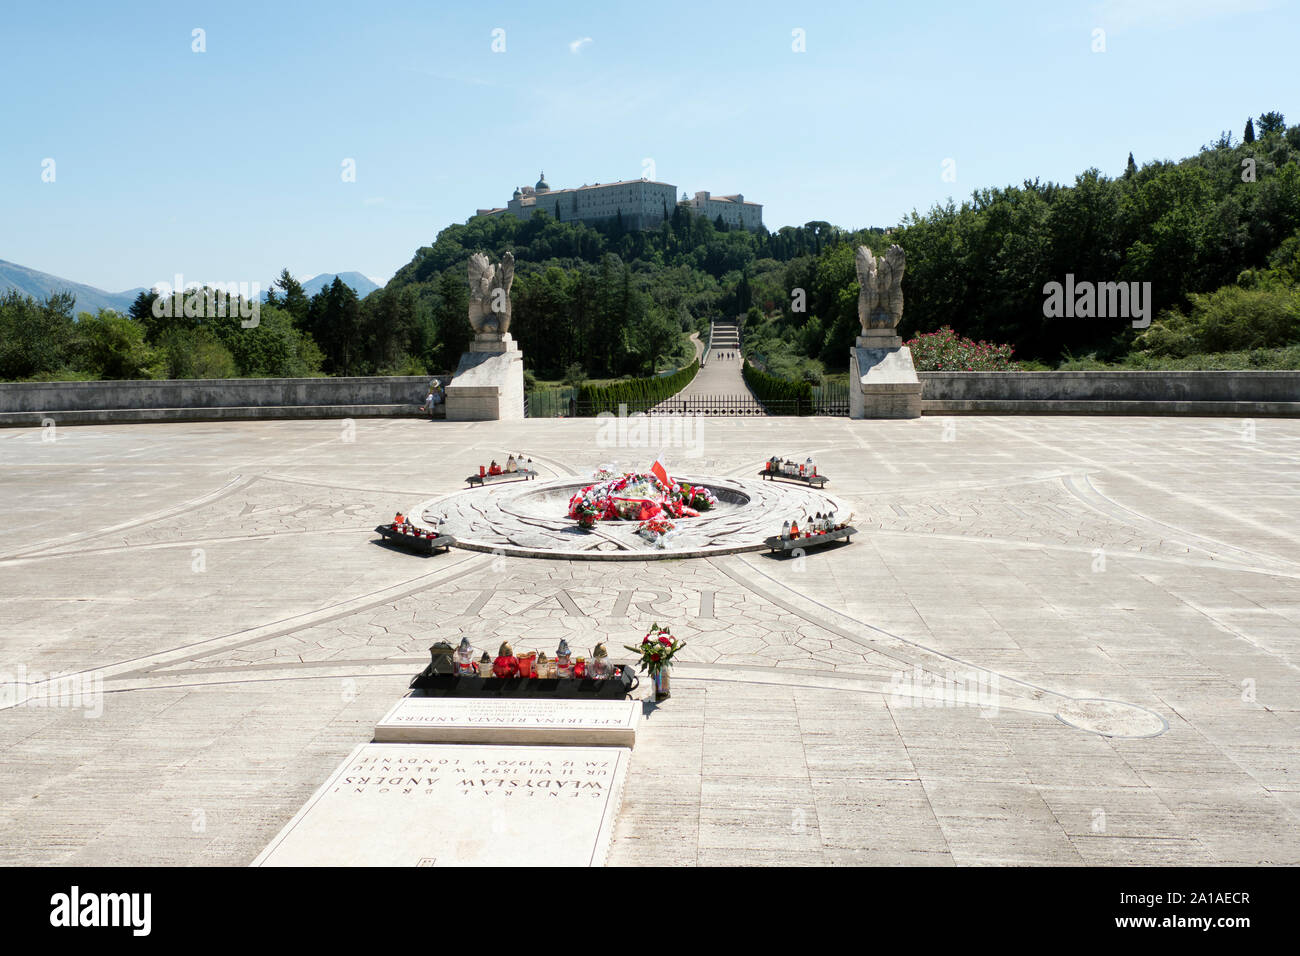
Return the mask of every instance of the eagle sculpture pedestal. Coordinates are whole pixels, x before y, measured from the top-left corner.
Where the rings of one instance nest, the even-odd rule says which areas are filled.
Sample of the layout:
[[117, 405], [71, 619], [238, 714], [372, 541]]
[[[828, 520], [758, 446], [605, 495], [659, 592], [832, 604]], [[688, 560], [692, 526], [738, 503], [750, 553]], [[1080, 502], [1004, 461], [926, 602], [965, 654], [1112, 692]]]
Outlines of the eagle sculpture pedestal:
[[915, 371], [910, 350], [892, 333], [886, 337], [860, 336], [850, 352], [849, 387], [849, 414], [852, 419], [884, 418], [907, 419], [921, 417], [921, 384]]
[[524, 417], [524, 378], [522, 354], [508, 331], [511, 319], [510, 290], [514, 273], [513, 253], [506, 252], [499, 266], [492, 265], [484, 253], [475, 253], [468, 262], [469, 298], [469, 322], [475, 334], [468, 351], [461, 355], [455, 374], [446, 389], [446, 417], [448, 421], [467, 421], [520, 419]]
[[446, 416], [448, 421], [466, 421], [520, 419], [524, 418], [524, 388], [523, 357], [512, 337], [507, 333], [503, 335], [478, 334], [470, 344], [470, 351], [462, 354], [454, 376], [446, 389]]
[[854, 259], [860, 286], [858, 309], [862, 332], [850, 350], [849, 393], [850, 417], [854, 419], [881, 418], [908, 419], [921, 417], [921, 385], [909, 350], [895, 332], [904, 310], [901, 283], [905, 266], [905, 256], [901, 247], [893, 245], [885, 257], [876, 258], [868, 247], [860, 246]]

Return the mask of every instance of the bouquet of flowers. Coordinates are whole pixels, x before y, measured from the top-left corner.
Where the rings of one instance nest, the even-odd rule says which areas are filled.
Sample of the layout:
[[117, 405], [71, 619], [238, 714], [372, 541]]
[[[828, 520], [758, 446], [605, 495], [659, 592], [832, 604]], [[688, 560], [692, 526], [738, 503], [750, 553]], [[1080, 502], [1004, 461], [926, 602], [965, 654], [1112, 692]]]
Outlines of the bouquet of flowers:
[[594, 528], [600, 514], [594, 506], [585, 503], [578, 506], [573, 512], [577, 520], [580, 527], [587, 529]]
[[648, 539], [661, 548], [666, 547], [671, 534], [675, 531], [675, 525], [672, 521], [661, 518], [651, 518], [640, 523], [637, 529], [637, 533]]
[[[653, 473], [628, 472], [582, 488], [569, 501], [568, 516], [578, 520], [580, 526], [590, 528], [598, 520], [613, 520], [646, 521], [662, 515], [675, 518], [699, 516], [694, 503], [702, 503], [704, 508], [713, 507], [717, 501], [711, 492], [699, 486], [691, 487], [689, 500], [682, 486], [673, 481], [670, 486]], [[606, 467], [596, 473], [597, 478], [606, 473]]]
[[672, 636], [668, 628], [661, 628], [656, 622], [639, 645], [625, 645], [626, 649], [640, 655], [639, 665], [652, 676], [671, 666], [674, 655], [686, 645]]
[[646, 522], [660, 514], [662, 510], [661, 506], [649, 498], [633, 498], [615, 497], [611, 499], [618, 517], [624, 520], [639, 521]]
[[594, 526], [595, 522], [611, 516], [613, 505], [608, 495], [604, 493], [601, 486], [594, 485], [586, 487], [571, 497], [568, 508], [568, 516], [577, 519], [581, 527], [589, 528]]
[[697, 517], [700, 513], [684, 504], [681, 499], [675, 499], [664, 502], [663, 512], [668, 515], [675, 518], [690, 517]]
[[709, 510], [717, 505], [717, 498], [710, 490], [702, 486], [683, 485], [681, 486], [681, 495], [683, 504], [700, 512]]

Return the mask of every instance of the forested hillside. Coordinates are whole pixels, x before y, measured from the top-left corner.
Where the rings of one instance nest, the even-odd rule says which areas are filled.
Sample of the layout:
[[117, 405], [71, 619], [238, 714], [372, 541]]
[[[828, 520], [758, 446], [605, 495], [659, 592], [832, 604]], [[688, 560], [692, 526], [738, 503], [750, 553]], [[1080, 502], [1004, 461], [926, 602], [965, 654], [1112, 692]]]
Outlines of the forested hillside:
[[[1149, 347], [1159, 334], [1156, 328], [1140, 334], [1125, 320], [1045, 318], [1043, 285], [1071, 274], [1081, 280], [1150, 282], [1155, 313], [1177, 323], [1180, 311], [1195, 307], [1195, 296], [1238, 284], [1266, 296], [1261, 287], [1288, 273], [1291, 290], [1295, 292], [1297, 235], [1300, 225], [1300, 126], [1286, 130], [1281, 114], [1269, 113], [1247, 127], [1248, 142], [1236, 143], [1229, 133], [1182, 162], [1157, 161], [1138, 167], [1130, 156], [1126, 173], [1113, 180], [1093, 169], [1080, 174], [1071, 186], [1035, 182], [1005, 189], [981, 190], [958, 208], [952, 204], [909, 217], [894, 237], [907, 251], [905, 335], [947, 325], [971, 337], [1014, 344], [1020, 356], [1054, 362], [1067, 353], [1120, 357], [1132, 349]], [[1244, 272], [1271, 269], [1280, 270], [1269, 277]], [[1257, 345], [1272, 346], [1280, 342], [1261, 339]], [[1252, 348], [1252, 341], [1240, 340], [1239, 348]]]
[[[596, 376], [644, 370], [647, 357], [668, 341], [668, 327], [704, 330], [711, 315], [744, 315], [747, 351], [780, 375], [818, 377], [823, 370], [842, 370], [858, 329], [853, 252], [863, 242], [880, 254], [895, 241], [906, 249], [904, 336], [948, 326], [965, 336], [1013, 345], [1018, 357], [1052, 365], [1076, 355], [1116, 360], [1141, 349], [1153, 354], [1224, 349], [1223, 336], [1188, 337], [1187, 327], [1222, 322], [1207, 313], [1228, 303], [1281, 316], [1264, 332], [1236, 323], [1237, 349], [1271, 348], [1300, 341], [1300, 316], [1295, 297], [1300, 221], [1300, 127], [1287, 128], [1281, 113], [1266, 113], [1250, 122], [1241, 142], [1226, 132], [1183, 161], [1133, 162], [1115, 179], [1090, 168], [1068, 185], [1036, 181], [979, 191], [967, 200], [913, 213], [893, 229], [847, 230], [822, 221], [756, 233], [726, 230], [679, 210], [657, 231], [640, 233], [558, 221], [541, 214], [523, 223], [503, 214], [449, 227], [399, 271], [384, 292], [413, 289], [422, 307], [440, 315], [439, 340], [448, 344], [461, 326], [464, 263], [473, 250], [513, 251], [518, 262], [514, 332], [539, 375], [554, 376], [573, 361]], [[1081, 280], [1150, 282], [1157, 323], [1143, 334], [1124, 319], [1054, 319], [1043, 316], [1044, 285], [1070, 274]]]
[[[482, 216], [445, 228], [385, 285], [363, 299], [338, 280], [311, 297], [285, 272], [268, 297], [257, 328], [242, 327], [238, 319], [153, 318], [151, 292], [140, 295], [125, 321], [103, 311], [74, 323], [70, 296], [40, 301], [13, 293], [0, 300], [0, 378], [342, 374], [419, 374], [453, 369], [468, 340], [466, 263], [473, 251], [516, 255], [512, 332], [524, 351], [527, 371], [537, 378], [644, 376], [691, 359], [684, 332], [705, 332], [711, 316], [743, 316], [746, 354], [773, 375], [814, 380], [847, 366], [847, 351], [858, 331], [854, 249], [865, 242], [879, 255], [894, 242], [906, 250], [904, 337], [947, 327], [962, 335], [1014, 347], [1016, 357], [1048, 365], [1117, 362], [1143, 368], [1170, 361], [1187, 367], [1296, 366], [1300, 351], [1300, 127], [1287, 128], [1280, 112], [1248, 121], [1240, 142], [1226, 132], [1185, 160], [1134, 163], [1115, 179], [1087, 169], [1068, 185], [1040, 182], [980, 190], [967, 200], [913, 213], [895, 227], [848, 230], [821, 221], [752, 234], [678, 210], [656, 230], [644, 232], [560, 221], [541, 213], [524, 222], [507, 215]], [[1044, 286], [1070, 275], [1085, 282], [1150, 282], [1156, 323], [1142, 331], [1123, 318], [1049, 318], [1044, 315]]]
[[[865, 238], [877, 254], [896, 241], [907, 251], [902, 332], [905, 338], [947, 326], [970, 338], [1014, 346], [1017, 356], [1053, 367], [1074, 357], [1150, 368], [1182, 359], [1187, 367], [1297, 367], [1300, 333], [1300, 127], [1285, 128], [1282, 115], [1273, 113], [1248, 126], [1249, 141], [1237, 142], [1226, 132], [1189, 159], [1136, 164], [1130, 155], [1126, 173], [1112, 180], [1094, 169], [1082, 172], [1071, 186], [1034, 181], [1007, 188], [981, 190], [960, 205], [950, 203], [911, 215], [882, 242]], [[756, 263], [758, 297], [778, 301], [777, 313], [763, 313], [763, 302], [746, 316], [746, 351], [760, 354], [770, 368], [791, 377], [843, 369], [858, 327], [853, 252], [863, 234], [852, 234], [814, 257], [797, 257], [785, 265], [782, 286], [773, 290], [767, 283], [776, 272]], [[1044, 285], [1069, 275], [1091, 282], [1150, 282], [1156, 323], [1140, 332], [1127, 319], [1045, 318]], [[807, 289], [807, 312], [796, 311], [787, 290]], [[1257, 351], [1222, 363], [1208, 353]], [[1263, 354], [1289, 345], [1292, 350]]]
[[525, 222], [508, 215], [481, 217], [443, 229], [432, 246], [421, 248], [387, 285], [382, 295], [414, 294], [417, 313], [433, 315], [441, 347], [437, 361], [453, 365], [469, 333], [465, 326], [466, 262], [474, 251], [484, 250], [497, 258], [509, 249], [516, 255], [512, 333], [522, 346], [529, 369], [540, 378], [556, 378], [575, 362], [592, 378], [647, 373], [671, 360], [690, 361], [680, 333], [696, 330], [706, 335], [710, 317], [742, 314], [755, 304], [766, 311], [779, 308], [784, 297], [785, 265], [800, 259], [810, 261], [849, 235], [825, 222], [783, 228], [774, 233], [733, 230], [678, 208], [658, 230], [643, 232], [559, 221], [541, 212]]

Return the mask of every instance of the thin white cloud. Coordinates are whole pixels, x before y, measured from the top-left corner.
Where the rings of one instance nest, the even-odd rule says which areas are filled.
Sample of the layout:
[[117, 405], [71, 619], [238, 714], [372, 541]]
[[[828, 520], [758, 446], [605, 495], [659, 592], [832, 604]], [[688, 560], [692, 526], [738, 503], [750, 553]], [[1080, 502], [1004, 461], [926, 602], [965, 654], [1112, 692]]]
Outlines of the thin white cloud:
[[579, 53], [584, 46], [593, 42], [593, 38], [589, 37], [583, 37], [569, 43], [570, 52], [575, 55]]

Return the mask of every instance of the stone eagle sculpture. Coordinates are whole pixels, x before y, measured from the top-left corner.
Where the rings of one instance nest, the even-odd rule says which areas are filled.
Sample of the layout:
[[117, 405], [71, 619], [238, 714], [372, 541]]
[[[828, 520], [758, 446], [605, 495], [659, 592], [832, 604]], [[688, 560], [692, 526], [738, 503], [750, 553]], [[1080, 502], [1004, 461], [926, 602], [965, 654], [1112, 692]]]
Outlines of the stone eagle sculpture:
[[876, 258], [868, 246], [860, 246], [856, 253], [855, 262], [860, 288], [858, 304], [859, 319], [864, 333], [870, 330], [895, 330], [903, 313], [903, 296], [901, 286], [905, 265], [905, 253], [901, 246], [893, 244], [883, 258]]
[[492, 265], [486, 254], [480, 252], [469, 257], [468, 276], [470, 289], [469, 306], [469, 321], [476, 334], [505, 335], [508, 331], [511, 318], [510, 290], [514, 273], [514, 258], [512, 253], [506, 252], [499, 266]]

